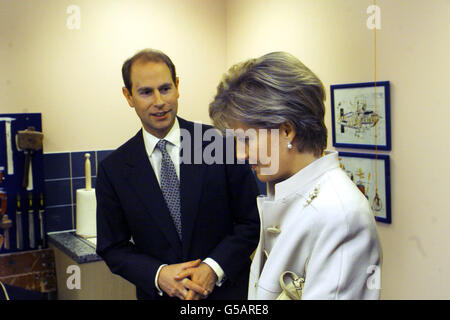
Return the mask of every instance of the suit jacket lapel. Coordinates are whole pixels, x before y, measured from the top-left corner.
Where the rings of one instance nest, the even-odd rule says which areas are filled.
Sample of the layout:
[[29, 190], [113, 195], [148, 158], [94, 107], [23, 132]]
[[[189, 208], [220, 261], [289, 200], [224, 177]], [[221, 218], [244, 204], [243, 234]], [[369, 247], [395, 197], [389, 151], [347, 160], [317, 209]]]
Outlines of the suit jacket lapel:
[[194, 156], [195, 152], [203, 153], [202, 142], [195, 144], [193, 139], [200, 139], [201, 142], [203, 137], [194, 137], [194, 124], [179, 118], [180, 129], [186, 129], [190, 134], [190, 141], [182, 140], [181, 156], [180, 159], [183, 159], [183, 153], [189, 149], [191, 163], [180, 163], [180, 183], [182, 226], [183, 239], [182, 243], [183, 247], [183, 256], [186, 260], [188, 257], [192, 236], [199, 207], [200, 196], [202, 192], [204, 165], [202, 164], [194, 164]]
[[145, 148], [141, 129], [134, 138], [132, 147], [129, 153], [129, 157], [127, 161], [129, 172], [125, 172], [125, 178], [127, 179], [142, 203], [146, 206], [147, 210], [174, 249], [178, 256], [182, 257], [182, 248], [174, 225], [154, 172], [147, 155]]

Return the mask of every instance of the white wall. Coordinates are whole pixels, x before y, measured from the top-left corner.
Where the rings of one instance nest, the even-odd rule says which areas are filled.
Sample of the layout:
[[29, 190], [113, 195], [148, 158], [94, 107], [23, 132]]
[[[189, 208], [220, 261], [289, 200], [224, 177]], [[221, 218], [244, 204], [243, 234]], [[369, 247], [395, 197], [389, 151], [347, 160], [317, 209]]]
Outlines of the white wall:
[[[449, 198], [450, 186], [450, 139], [449, 58], [450, 54], [449, 39], [450, 4], [446, 0], [377, 0], [381, 12], [381, 29], [376, 32], [377, 81], [389, 80], [391, 84], [392, 148], [391, 157], [392, 225], [377, 224], [384, 253], [384, 266], [382, 274], [382, 299], [450, 299], [450, 293], [450, 202]], [[227, 67], [239, 61], [274, 51], [285, 50], [297, 56], [320, 77], [327, 89], [327, 104], [326, 125], [331, 128], [329, 89], [331, 84], [373, 81], [375, 74], [374, 51], [374, 32], [366, 27], [367, 14], [366, 9], [374, 1], [352, 0], [263, 0], [229, 0], [227, 4]], [[332, 147], [331, 130], [329, 130], [329, 147]]]
[[[39, 0], [0, 0], [0, 36], [0, 113], [27, 112], [43, 112], [44, 152], [114, 149], [131, 137], [140, 127], [140, 123], [133, 109], [129, 107], [122, 95], [121, 67], [125, 60], [143, 48], [152, 47], [162, 50], [170, 56], [177, 68], [180, 84], [179, 116], [208, 123], [207, 106], [215, 90], [216, 83], [225, 68], [226, 58], [225, 23], [226, 13], [224, 1], [185, 0]], [[66, 13], [67, 7], [72, 4], [79, 6], [81, 13], [81, 28], [77, 30], [67, 29], [66, 23], [71, 14]]]

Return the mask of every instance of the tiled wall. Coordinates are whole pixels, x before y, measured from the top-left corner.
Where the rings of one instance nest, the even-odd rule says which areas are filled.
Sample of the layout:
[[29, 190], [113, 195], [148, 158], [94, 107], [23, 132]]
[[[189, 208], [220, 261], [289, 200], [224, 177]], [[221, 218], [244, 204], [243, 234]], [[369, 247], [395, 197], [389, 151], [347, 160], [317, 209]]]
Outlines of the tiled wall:
[[102, 150], [100, 151], [68, 152], [58, 153], [50, 153], [44, 154], [44, 172], [47, 226], [47, 231], [50, 232], [76, 229], [76, 190], [81, 189], [85, 187], [85, 154], [90, 153], [92, 184], [92, 188], [95, 188], [98, 163], [114, 150]]
[[[46, 209], [47, 225], [47, 232], [51, 232], [69, 230], [74, 230], [76, 227], [76, 190], [81, 189], [85, 187], [85, 154], [90, 153], [92, 184], [92, 188], [95, 188], [98, 163], [114, 150], [102, 150], [100, 151], [68, 152], [58, 153], [50, 153], [44, 154], [44, 168]], [[266, 194], [266, 189], [265, 185], [256, 179], [261, 194]]]

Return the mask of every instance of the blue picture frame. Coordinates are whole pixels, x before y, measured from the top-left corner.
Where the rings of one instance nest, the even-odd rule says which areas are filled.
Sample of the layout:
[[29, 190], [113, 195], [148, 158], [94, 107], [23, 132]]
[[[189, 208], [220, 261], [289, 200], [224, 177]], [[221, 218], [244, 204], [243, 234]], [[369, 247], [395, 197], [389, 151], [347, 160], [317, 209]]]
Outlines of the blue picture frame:
[[383, 81], [379, 82], [371, 82], [330, 85], [332, 125], [332, 134], [333, 146], [338, 147], [375, 150], [391, 150], [391, 130], [390, 107], [390, 85], [389, 81]]
[[[390, 160], [389, 155], [381, 154], [366, 154], [346, 152], [338, 152], [339, 160], [341, 167], [353, 181], [368, 200], [376, 220], [384, 223], [391, 224], [391, 199], [390, 176]], [[375, 172], [375, 164], [378, 170]], [[375, 178], [375, 173], [378, 175]]]

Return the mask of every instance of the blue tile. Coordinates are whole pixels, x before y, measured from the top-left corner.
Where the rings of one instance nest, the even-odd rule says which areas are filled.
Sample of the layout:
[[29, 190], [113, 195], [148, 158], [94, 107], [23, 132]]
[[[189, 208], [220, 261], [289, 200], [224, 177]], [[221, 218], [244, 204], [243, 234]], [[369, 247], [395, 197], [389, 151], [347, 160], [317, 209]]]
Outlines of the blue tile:
[[71, 186], [70, 179], [65, 179], [63, 180], [49, 181], [45, 181], [45, 185], [46, 195], [45, 193], [46, 206], [65, 205], [69, 205], [72, 203], [71, 194]]
[[43, 155], [44, 175], [44, 179], [53, 179], [70, 178], [70, 164], [69, 153], [49, 153]]
[[72, 215], [72, 206], [64, 206], [66, 207], [47, 208], [45, 213], [46, 215], [46, 220], [47, 232], [53, 232], [58, 231], [69, 230], [74, 229]]
[[[76, 191], [79, 189], [85, 189], [85, 179], [84, 177], [82, 178], [74, 178], [72, 181], [72, 188], [73, 200], [73, 204], [76, 205]], [[91, 180], [91, 187], [95, 189], [96, 179], [94, 176]]]
[[87, 151], [83, 152], [72, 152], [71, 154], [72, 168], [72, 177], [75, 178], [80, 177], [84, 177], [85, 175], [85, 154], [88, 153], [90, 154], [91, 174], [92, 176], [96, 175], [96, 168], [95, 161], [96, 163], [95, 152], [93, 151]]

